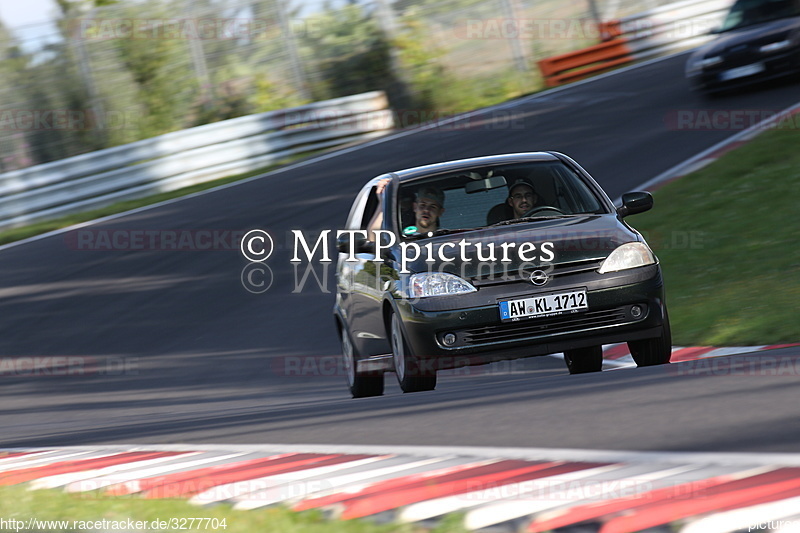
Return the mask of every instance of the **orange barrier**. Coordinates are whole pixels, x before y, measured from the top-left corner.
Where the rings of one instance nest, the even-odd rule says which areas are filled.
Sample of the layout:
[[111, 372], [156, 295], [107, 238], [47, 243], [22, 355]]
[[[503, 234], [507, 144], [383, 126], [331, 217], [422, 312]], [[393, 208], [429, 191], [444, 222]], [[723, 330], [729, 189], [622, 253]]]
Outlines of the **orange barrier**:
[[602, 41], [607, 41], [622, 36], [622, 21], [618, 20], [610, 20], [612, 21], [599, 22], [598, 27], [599, 33]]
[[555, 86], [580, 79], [592, 74], [598, 73], [616, 66], [630, 62], [634, 59], [624, 37], [619, 37], [581, 50], [543, 59], [538, 62], [539, 68], [549, 88]]

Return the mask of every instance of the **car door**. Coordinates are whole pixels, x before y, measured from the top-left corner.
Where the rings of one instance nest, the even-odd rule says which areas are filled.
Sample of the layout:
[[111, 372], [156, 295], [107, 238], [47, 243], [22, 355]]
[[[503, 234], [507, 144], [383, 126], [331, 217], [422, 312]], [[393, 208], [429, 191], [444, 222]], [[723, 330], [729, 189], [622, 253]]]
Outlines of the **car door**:
[[[354, 255], [355, 261], [347, 261], [348, 254], [339, 252], [338, 290], [340, 303], [346, 316], [347, 325], [356, 351], [362, 357], [390, 353], [381, 311], [383, 292], [379, 278], [380, 264], [373, 261], [376, 256], [372, 253], [358, 253]], [[375, 184], [377, 180], [373, 180], [359, 193], [347, 225], [347, 230], [366, 230], [379, 205]]]

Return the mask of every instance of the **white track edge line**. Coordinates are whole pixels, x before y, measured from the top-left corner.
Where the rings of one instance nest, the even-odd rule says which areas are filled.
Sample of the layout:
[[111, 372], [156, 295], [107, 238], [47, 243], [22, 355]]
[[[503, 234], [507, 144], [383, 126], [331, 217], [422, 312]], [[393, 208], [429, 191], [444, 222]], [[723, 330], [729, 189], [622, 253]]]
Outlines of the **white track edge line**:
[[[797, 102], [779, 112], [774, 115], [763, 120], [758, 123], [719, 142], [707, 149], [674, 166], [651, 179], [643, 183], [636, 188], [638, 190], [643, 190], [671, 179], [684, 176], [681, 173], [711, 154], [736, 142], [757, 130], [763, 128], [766, 132], [765, 126], [772, 122], [777, 122], [800, 108], [800, 102]], [[616, 204], [621, 198], [615, 199]]]
[[[505, 447], [384, 445], [312, 444], [258, 444], [254, 445], [232, 444], [227, 445], [213, 444], [119, 444], [121, 445], [61, 447], [60, 450], [86, 450], [117, 452], [146, 450], [169, 451], [243, 451], [273, 453], [327, 453], [384, 455], [389, 454], [434, 457], [441, 455], [453, 455], [483, 458], [516, 458], [536, 460], [625, 462], [630, 463], [657, 462], [672, 464], [768, 465], [800, 466], [800, 453], [722, 452], [649, 451], [540, 448]], [[50, 448], [2, 448], [1, 451], [34, 451], [40, 449], [54, 449]]]

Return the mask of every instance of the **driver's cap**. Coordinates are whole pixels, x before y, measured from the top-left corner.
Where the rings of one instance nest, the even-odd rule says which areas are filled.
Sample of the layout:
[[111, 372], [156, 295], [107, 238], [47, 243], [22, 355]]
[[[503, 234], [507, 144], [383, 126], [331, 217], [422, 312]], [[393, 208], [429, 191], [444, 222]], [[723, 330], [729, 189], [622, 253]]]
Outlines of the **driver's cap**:
[[536, 191], [533, 185], [528, 181], [524, 179], [520, 178], [521, 179], [517, 179], [514, 183], [510, 185], [509, 190], [509, 195], [511, 195], [511, 190], [512, 192], [514, 188], [518, 186], [525, 186], [529, 188], [535, 193]]

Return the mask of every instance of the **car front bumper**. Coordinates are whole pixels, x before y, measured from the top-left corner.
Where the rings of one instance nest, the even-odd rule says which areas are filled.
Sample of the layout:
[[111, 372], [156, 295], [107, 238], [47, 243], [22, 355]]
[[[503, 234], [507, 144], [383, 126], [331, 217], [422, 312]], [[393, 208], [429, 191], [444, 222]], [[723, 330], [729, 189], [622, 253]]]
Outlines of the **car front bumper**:
[[[660, 268], [656, 264], [611, 275], [583, 276], [579, 279], [567, 280], [548, 288], [546, 292], [586, 287], [589, 309], [582, 312], [539, 318], [530, 318], [509, 322], [501, 322], [498, 301], [531, 296], [539, 292], [532, 285], [519, 284], [507, 287], [490, 305], [433, 311], [429, 302], [414, 303], [401, 297], [395, 300], [396, 310], [401, 316], [407, 341], [417, 357], [436, 362], [435, 367], [440, 369], [554, 353], [577, 348], [657, 337], [661, 335], [665, 315], [664, 290]], [[455, 341], [447, 344], [444, 339], [447, 334], [455, 335]], [[643, 311], [639, 317], [635, 312], [634, 305]]]
[[[762, 57], [750, 56], [730, 61], [689, 74], [688, 78], [695, 89], [708, 93], [745, 86], [791, 75], [800, 72], [800, 48], [794, 48], [787, 51]], [[722, 72], [756, 63], [763, 63], [764, 70], [756, 74], [728, 80], [721, 79]]]

